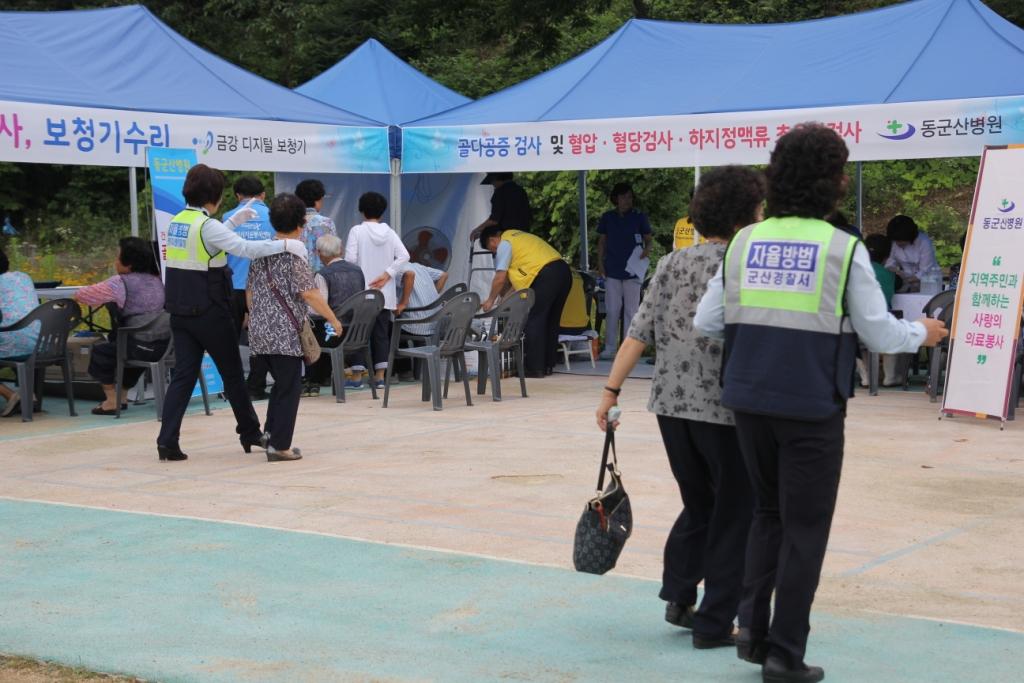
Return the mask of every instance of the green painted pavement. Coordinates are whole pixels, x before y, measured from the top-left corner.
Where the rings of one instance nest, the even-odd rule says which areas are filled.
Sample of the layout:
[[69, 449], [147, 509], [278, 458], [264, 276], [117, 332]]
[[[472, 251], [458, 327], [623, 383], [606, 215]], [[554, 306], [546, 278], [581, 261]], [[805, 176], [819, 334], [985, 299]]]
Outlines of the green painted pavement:
[[[0, 650], [110, 672], [124, 672], [159, 681], [759, 681], [759, 669], [736, 659], [732, 650], [693, 651], [684, 632], [664, 624], [656, 583], [617, 576], [594, 577], [562, 569], [241, 525], [0, 499]], [[1024, 634], [889, 616], [839, 616], [815, 612], [809, 661], [826, 666], [828, 681], [1019, 681], [1024, 670]]]

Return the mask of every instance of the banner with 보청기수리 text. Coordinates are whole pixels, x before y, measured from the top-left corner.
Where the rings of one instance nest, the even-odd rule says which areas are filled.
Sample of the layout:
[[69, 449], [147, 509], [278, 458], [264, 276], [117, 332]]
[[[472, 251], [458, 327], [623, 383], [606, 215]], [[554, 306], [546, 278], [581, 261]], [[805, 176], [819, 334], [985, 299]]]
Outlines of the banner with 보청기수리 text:
[[570, 170], [712, 166], [728, 164], [767, 164], [775, 141], [799, 122], [818, 121], [838, 131], [850, 149], [850, 161], [979, 156], [985, 145], [1024, 144], [1024, 96], [973, 99], [821, 108], [606, 119], [458, 125], [420, 126], [403, 128], [402, 172], [411, 173]]
[[961, 414], [1006, 419], [1008, 412], [1012, 381], [1020, 339], [1021, 307], [1024, 296], [1024, 146], [986, 148], [982, 157], [957, 290], [942, 411], [948, 414]]
[[385, 127], [358, 127], [157, 113], [5, 101], [0, 101], [0, 161], [106, 166], [139, 167], [145, 165], [146, 150], [153, 148], [192, 148], [202, 163], [224, 170], [292, 171], [307, 173], [390, 173], [389, 130]]

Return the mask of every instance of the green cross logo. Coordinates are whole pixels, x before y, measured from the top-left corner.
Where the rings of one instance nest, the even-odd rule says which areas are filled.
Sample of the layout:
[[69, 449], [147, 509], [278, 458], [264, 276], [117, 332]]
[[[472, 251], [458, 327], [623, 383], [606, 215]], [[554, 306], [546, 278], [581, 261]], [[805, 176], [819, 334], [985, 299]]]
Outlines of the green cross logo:
[[1009, 202], [1008, 200], [1004, 198], [1001, 203], [1001, 206], [1005, 208], [1007, 205], [1008, 207]]
[[885, 127], [888, 129], [895, 135], [903, 128], [903, 124], [894, 119]]

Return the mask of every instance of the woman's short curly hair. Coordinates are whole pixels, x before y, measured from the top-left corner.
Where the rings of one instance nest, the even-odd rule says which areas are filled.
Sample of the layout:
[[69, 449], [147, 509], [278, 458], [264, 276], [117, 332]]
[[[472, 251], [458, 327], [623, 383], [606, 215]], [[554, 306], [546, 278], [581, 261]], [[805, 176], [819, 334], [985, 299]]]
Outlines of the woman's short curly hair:
[[766, 197], [766, 183], [762, 172], [743, 166], [729, 165], [712, 169], [703, 174], [690, 205], [689, 215], [697, 231], [703, 236], [730, 239], [738, 228], [751, 224], [756, 220], [757, 210]]
[[848, 157], [847, 146], [837, 132], [819, 123], [800, 123], [780, 138], [771, 154], [770, 163], [765, 172], [768, 184], [766, 214], [773, 217], [792, 216], [811, 218], [823, 218], [831, 212], [845, 193], [844, 166]]

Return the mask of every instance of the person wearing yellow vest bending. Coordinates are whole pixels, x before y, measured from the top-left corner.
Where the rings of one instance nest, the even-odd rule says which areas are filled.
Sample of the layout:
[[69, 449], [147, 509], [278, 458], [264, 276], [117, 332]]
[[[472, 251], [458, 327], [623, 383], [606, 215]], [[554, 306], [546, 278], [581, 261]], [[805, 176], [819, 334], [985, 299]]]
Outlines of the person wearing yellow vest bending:
[[522, 231], [511, 229], [502, 231], [497, 225], [484, 228], [479, 239], [481, 247], [495, 254], [495, 274], [489, 296], [482, 306], [485, 311], [493, 308], [504, 291], [509, 288], [516, 290], [532, 288], [536, 297], [529, 314], [524, 335], [526, 377], [540, 378], [552, 373], [555, 365], [560, 316], [571, 287], [571, 269], [558, 252], [540, 237]]
[[184, 460], [188, 457], [179, 446], [180, 427], [199, 373], [204, 352], [209, 353], [223, 380], [226, 395], [233, 410], [242, 447], [248, 453], [252, 446], [265, 447], [267, 440], [262, 433], [245, 384], [238, 346], [238, 336], [233, 320], [231, 271], [227, 266], [227, 253], [252, 259], [288, 251], [306, 259], [306, 249], [300, 240], [247, 241], [234, 233], [234, 229], [255, 217], [255, 211], [247, 207], [238, 210], [225, 224], [211, 217], [219, 208], [225, 183], [222, 172], [199, 163], [188, 171], [182, 192], [188, 206], [173, 218], [168, 229], [165, 270], [165, 309], [171, 314], [170, 323], [175, 351], [175, 370], [165, 398], [157, 447], [160, 460]]
[[748, 539], [743, 593], [738, 612], [737, 652], [741, 659], [761, 664], [763, 681], [812, 683], [824, 679], [824, 670], [804, 664], [811, 606], [819, 580], [834, 511], [843, 457], [845, 406], [852, 393], [859, 338], [871, 351], [905, 354], [936, 343], [947, 334], [941, 321], [926, 318], [913, 323], [891, 317], [865, 248], [859, 240], [823, 221], [843, 196], [848, 181], [843, 172], [849, 151], [839, 134], [820, 124], [800, 124], [778, 140], [766, 172], [768, 183], [766, 220], [740, 230], [731, 242], [722, 267], [712, 279], [694, 317], [694, 325], [707, 336], [724, 338], [721, 404], [733, 410], [741, 450], [754, 492], [754, 516]]

